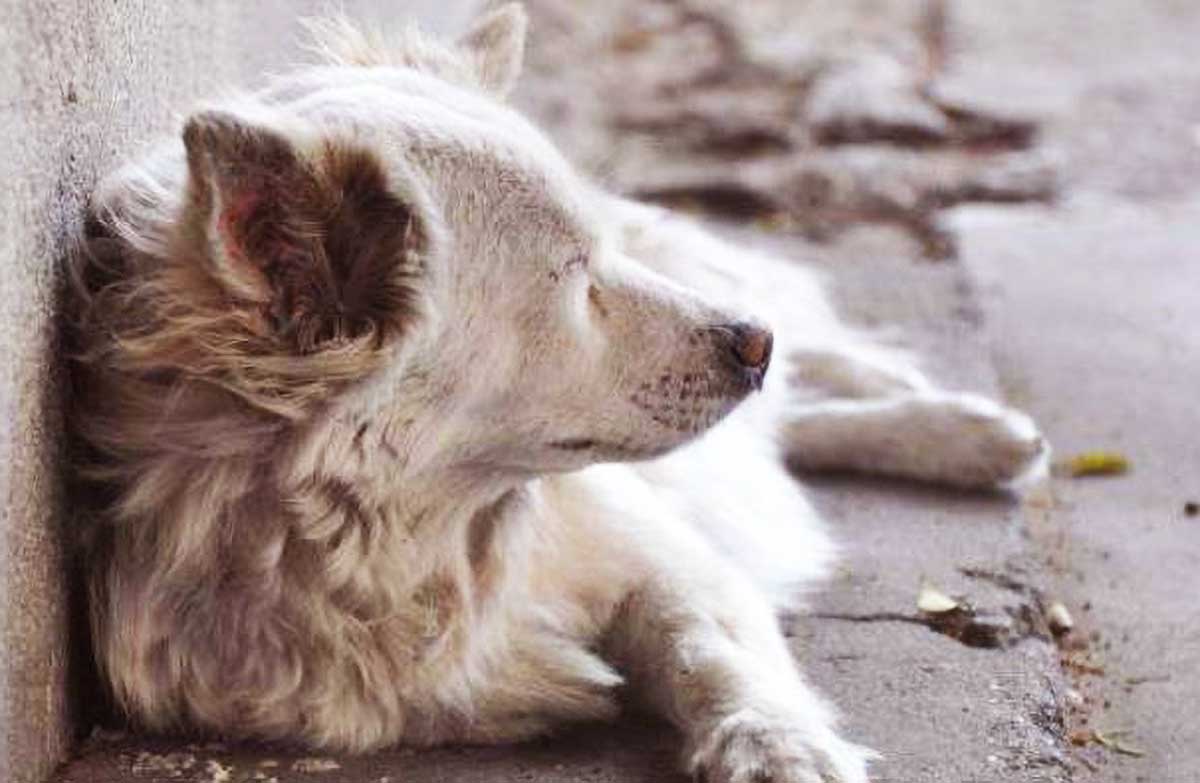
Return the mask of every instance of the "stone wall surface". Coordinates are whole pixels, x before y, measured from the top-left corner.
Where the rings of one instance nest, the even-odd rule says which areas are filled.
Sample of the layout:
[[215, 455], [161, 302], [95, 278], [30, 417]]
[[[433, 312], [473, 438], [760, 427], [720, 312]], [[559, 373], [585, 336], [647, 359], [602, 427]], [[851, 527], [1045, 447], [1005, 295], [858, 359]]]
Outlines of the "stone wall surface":
[[[219, 0], [200, 2], [138, 2], [134, 0], [0, 0], [0, 305], [0, 635], [0, 780], [18, 783], [43, 780], [66, 753], [78, 730], [79, 690], [69, 686], [70, 629], [79, 624], [69, 622], [63, 528], [70, 517], [62, 494], [60, 418], [61, 355], [56, 348], [56, 296], [67, 239], [78, 225], [87, 194], [100, 177], [141, 146], [170, 130], [175, 115], [224, 85], [245, 83], [300, 57], [298, 18], [321, 10], [321, 2], [276, 0], [248, 3]], [[341, 4], [350, 13], [372, 20], [412, 14], [437, 29], [459, 25], [465, 2], [350, 0]]]

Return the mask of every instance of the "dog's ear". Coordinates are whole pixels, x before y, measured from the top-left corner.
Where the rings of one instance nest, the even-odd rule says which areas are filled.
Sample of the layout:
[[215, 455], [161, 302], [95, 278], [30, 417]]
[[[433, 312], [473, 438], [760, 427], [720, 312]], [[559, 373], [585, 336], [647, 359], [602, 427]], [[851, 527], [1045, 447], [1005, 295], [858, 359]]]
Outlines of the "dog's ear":
[[[380, 340], [404, 327], [413, 316], [416, 304], [415, 277], [419, 273], [423, 234], [412, 209], [391, 191], [383, 165], [367, 150], [308, 138], [223, 112], [209, 111], [191, 116], [183, 132], [189, 170], [189, 199], [184, 228], [187, 239], [198, 246], [212, 276], [228, 295], [233, 305], [256, 311], [272, 339], [297, 353], [309, 353], [351, 339], [372, 337]], [[300, 138], [300, 148], [289, 139]]]
[[271, 286], [266, 271], [286, 249], [279, 247], [277, 225], [290, 222], [286, 213], [296, 189], [313, 186], [297, 152], [281, 133], [221, 112], [202, 112], [189, 118], [183, 132], [189, 172], [189, 206], [193, 214], [185, 225], [201, 242], [203, 254], [213, 268], [214, 276], [234, 297], [263, 305], [271, 300]]
[[523, 65], [528, 20], [523, 5], [512, 1], [480, 17], [459, 41], [458, 46], [472, 62], [481, 85], [486, 89], [501, 98], [506, 97], [515, 85]]

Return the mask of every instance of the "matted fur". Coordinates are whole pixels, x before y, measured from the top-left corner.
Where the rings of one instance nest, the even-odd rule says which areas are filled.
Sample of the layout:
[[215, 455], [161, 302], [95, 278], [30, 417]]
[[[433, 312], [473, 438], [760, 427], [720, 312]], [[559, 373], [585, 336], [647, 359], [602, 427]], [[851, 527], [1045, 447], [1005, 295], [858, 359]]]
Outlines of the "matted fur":
[[[88, 532], [92, 619], [97, 657], [118, 704], [138, 726], [300, 741], [321, 748], [362, 751], [397, 742], [510, 741], [546, 732], [563, 722], [613, 716], [617, 684], [679, 724], [687, 742], [686, 766], [714, 781], [864, 781], [867, 753], [837, 736], [830, 711], [797, 674], [772, 612], [827, 569], [834, 550], [796, 484], [781, 467], [781, 451], [815, 467], [847, 467], [974, 486], [1008, 482], [1030, 468], [1043, 447], [1030, 421], [985, 399], [939, 391], [904, 356], [839, 323], [811, 272], [731, 247], [675, 215], [608, 196], [578, 176], [538, 131], [498, 101], [517, 77], [526, 21], [517, 5], [489, 14], [453, 46], [410, 33], [387, 45], [340, 20], [313, 24], [329, 61], [192, 115], [174, 141], [109, 177], [97, 192], [90, 230], [72, 273], [73, 427], [83, 445], [77, 468], [100, 502]], [[775, 325], [777, 360], [761, 393], [731, 413], [761, 381], [762, 319]]]

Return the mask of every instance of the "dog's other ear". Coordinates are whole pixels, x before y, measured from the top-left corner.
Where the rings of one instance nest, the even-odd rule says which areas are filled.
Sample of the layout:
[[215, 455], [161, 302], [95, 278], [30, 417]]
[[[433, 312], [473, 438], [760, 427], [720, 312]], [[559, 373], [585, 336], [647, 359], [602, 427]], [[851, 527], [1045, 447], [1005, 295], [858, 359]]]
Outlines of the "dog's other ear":
[[526, 12], [520, 3], [512, 1], [480, 17], [459, 41], [458, 46], [472, 62], [481, 85], [486, 89], [501, 98], [506, 97], [514, 87], [522, 69], [528, 23]]
[[[225, 112], [207, 111], [190, 117], [183, 132], [189, 170], [189, 200], [183, 228], [186, 240], [203, 256], [210, 273], [236, 307], [255, 313], [267, 336], [291, 352], [306, 354], [332, 344], [365, 337], [381, 339], [402, 329], [413, 317], [416, 299], [414, 282], [425, 235], [408, 205], [392, 192], [381, 164], [368, 150], [305, 137], [303, 128], [285, 131]], [[290, 140], [299, 138], [302, 149]]]

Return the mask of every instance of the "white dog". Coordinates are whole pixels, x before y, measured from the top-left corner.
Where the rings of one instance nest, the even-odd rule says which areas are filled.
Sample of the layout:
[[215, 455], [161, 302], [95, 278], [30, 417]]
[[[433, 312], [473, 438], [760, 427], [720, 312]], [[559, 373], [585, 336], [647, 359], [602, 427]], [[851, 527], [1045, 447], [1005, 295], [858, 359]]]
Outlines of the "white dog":
[[179, 140], [108, 178], [95, 199], [96, 220], [76, 268], [73, 424], [84, 446], [81, 473], [103, 495], [90, 540], [95, 651], [117, 702], [138, 726], [301, 741], [315, 747], [360, 752], [394, 743], [515, 742], [572, 721], [612, 717], [619, 684], [676, 724], [686, 738], [686, 769], [711, 781], [866, 781], [867, 752], [837, 736], [830, 710], [799, 676], [773, 613], [828, 568], [834, 550], [780, 456], [814, 468], [849, 468], [977, 487], [1011, 482], [1035, 465], [1044, 446], [1030, 420], [984, 399], [936, 390], [904, 357], [841, 325], [810, 272], [724, 244], [681, 217], [604, 194], [575, 172], [540, 132], [501, 102], [520, 70], [526, 17], [512, 4], [483, 17], [457, 45], [440, 44], [415, 34], [383, 44], [338, 21], [315, 25], [328, 61], [190, 116]]

